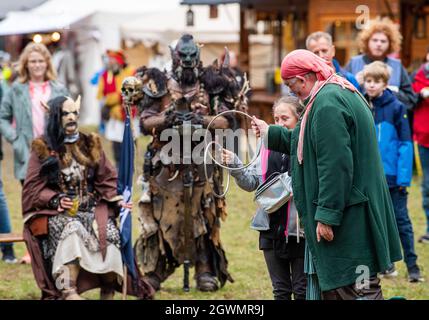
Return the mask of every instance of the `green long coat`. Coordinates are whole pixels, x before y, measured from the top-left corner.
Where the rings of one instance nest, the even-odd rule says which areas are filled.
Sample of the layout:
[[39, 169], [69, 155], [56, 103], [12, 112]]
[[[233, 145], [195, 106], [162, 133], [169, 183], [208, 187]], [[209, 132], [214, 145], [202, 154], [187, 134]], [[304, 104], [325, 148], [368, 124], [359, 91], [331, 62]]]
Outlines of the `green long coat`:
[[[377, 143], [374, 121], [368, 106], [357, 94], [334, 84], [328, 84], [317, 95], [307, 121], [304, 138], [303, 154], [304, 158], [302, 165], [298, 164], [297, 153], [298, 139], [301, 121], [294, 130], [288, 130], [279, 126], [270, 126], [268, 133], [268, 149], [290, 154], [292, 178], [295, 202], [305, 230], [307, 242], [314, 257], [314, 261], [322, 292], [353, 284], [357, 281], [361, 283], [362, 276], [368, 275], [372, 276], [387, 269], [391, 263], [402, 259], [398, 232], [392, 204], [383, 169]], [[330, 242], [323, 239], [317, 243], [316, 228], [318, 221], [333, 226], [334, 239]]]
[[[20, 83], [16, 81], [12, 85], [8, 92], [2, 98], [0, 110], [0, 132], [7, 141], [12, 144], [14, 153], [14, 171], [15, 177], [19, 180], [25, 180], [30, 152], [30, 146], [33, 138], [31, 102], [28, 83]], [[68, 95], [68, 91], [63, 85], [56, 81], [49, 81], [51, 88], [51, 99], [61, 95]], [[12, 126], [12, 120], [15, 120], [15, 127]]]

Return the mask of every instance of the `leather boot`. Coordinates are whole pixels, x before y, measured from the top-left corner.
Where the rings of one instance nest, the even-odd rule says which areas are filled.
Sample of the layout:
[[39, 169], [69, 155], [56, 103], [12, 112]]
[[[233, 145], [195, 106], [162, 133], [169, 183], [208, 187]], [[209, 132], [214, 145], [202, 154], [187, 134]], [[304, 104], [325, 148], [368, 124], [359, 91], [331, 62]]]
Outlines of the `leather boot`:
[[197, 289], [203, 292], [210, 292], [217, 291], [219, 288], [217, 278], [210, 274], [211, 273], [205, 272], [207, 273], [198, 274], [196, 275], [196, 279]]
[[77, 292], [77, 287], [76, 287], [78, 275], [79, 275], [80, 268], [79, 264], [73, 263], [71, 263], [63, 266], [68, 269], [68, 273], [66, 269], [62, 275], [64, 278], [64, 284], [66, 284], [65, 288], [61, 290], [62, 296], [64, 300], [86, 300], [80, 296]]
[[200, 261], [197, 261], [195, 268], [195, 276], [197, 289], [204, 292], [208, 292], [215, 291], [219, 289], [218, 282], [215, 276], [212, 275], [211, 268], [208, 262], [204, 261], [203, 263], [200, 259]]

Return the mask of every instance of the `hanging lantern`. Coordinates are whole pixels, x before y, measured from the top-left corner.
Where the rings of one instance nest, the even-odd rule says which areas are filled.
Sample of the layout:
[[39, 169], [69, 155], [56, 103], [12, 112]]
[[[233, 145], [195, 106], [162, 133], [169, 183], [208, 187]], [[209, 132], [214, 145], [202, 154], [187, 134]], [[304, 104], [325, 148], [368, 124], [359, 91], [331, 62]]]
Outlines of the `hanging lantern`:
[[43, 39], [42, 35], [40, 34], [35, 34], [32, 39], [34, 41], [32, 42], [38, 43], [42, 43]]
[[194, 26], [194, 11], [193, 13], [192, 9], [190, 5], [189, 8], [186, 13], [186, 25], [189, 27]]
[[415, 38], [420, 39], [425, 39], [427, 35], [427, 28], [426, 15], [424, 14], [419, 14], [415, 16], [414, 23], [414, 34]]
[[51, 41], [54, 42], [58, 42], [61, 38], [61, 36], [59, 32], [53, 32], [51, 35]]
[[214, 19], [218, 18], [218, 6], [216, 5], [210, 5], [209, 8], [209, 17], [210, 19]]
[[248, 7], [245, 12], [245, 29], [249, 31], [251, 33], [256, 33], [256, 10], [252, 7]]

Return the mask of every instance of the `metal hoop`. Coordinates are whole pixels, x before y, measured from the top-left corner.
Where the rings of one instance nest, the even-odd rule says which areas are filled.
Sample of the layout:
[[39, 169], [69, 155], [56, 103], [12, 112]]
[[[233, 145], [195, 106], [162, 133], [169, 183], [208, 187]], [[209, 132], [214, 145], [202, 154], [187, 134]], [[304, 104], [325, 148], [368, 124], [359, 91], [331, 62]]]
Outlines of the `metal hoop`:
[[[223, 198], [227, 193], [229, 189], [230, 175], [229, 171], [239, 170], [243, 170], [251, 165], [256, 161], [259, 156], [260, 152], [260, 147], [257, 151], [255, 155], [249, 163], [240, 167], [231, 168], [220, 163], [212, 156], [210, 152], [208, 152], [209, 148], [212, 144], [219, 145], [217, 146], [223, 147], [219, 143], [215, 141], [211, 141], [206, 145], [204, 153], [204, 170], [206, 181], [208, 181], [207, 168], [206, 157], [208, 153], [213, 162], [222, 168], [228, 170], [228, 178], [224, 193], [220, 195], [216, 194], [213, 188], [212, 189], [214, 195], [218, 198]], [[209, 133], [209, 129], [212, 124], [217, 118], [226, 114], [233, 113], [237, 113], [243, 115], [252, 120], [254, 119], [248, 114], [244, 112], [237, 110], [227, 110], [220, 113], [213, 117], [213, 118], [209, 123], [206, 130], [204, 141], [207, 141], [207, 134]]]

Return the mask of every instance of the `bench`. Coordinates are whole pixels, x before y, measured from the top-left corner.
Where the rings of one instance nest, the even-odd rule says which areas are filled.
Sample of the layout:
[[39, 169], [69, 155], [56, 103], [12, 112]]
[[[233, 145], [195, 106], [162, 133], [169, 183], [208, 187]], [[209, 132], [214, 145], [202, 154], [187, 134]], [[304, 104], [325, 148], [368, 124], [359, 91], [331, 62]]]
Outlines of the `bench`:
[[19, 234], [7, 233], [0, 233], [0, 243], [8, 243], [19, 242], [23, 242], [24, 240], [23, 236]]

